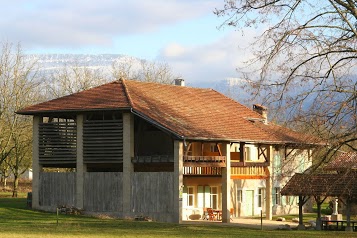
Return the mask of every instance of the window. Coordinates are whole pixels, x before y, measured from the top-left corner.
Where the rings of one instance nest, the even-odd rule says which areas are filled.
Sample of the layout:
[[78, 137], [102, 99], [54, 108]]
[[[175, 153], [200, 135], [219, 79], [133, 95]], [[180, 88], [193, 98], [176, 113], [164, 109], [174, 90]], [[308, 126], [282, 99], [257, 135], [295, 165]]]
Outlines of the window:
[[216, 144], [211, 144], [210, 147], [210, 152], [219, 152], [218, 149], [218, 145]]
[[242, 190], [238, 190], [237, 195], [237, 199], [238, 203], [242, 203], [243, 201], [243, 195]]
[[265, 194], [265, 188], [259, 188], [258, 191], [258, 207], [262, 207], [264, 206]]
[[251, 150], [250, 147], [245, 147], [244, 149], [245, 157], [246, 162], [247, 161], [251, 161], [252, 159], [250, 151]]
[[275, 201], [274, 205], [281, 205], [281, 200], [280, 189], [279, 187], [275, 187], [274, 192], [275, 190], [274, 195]]
[[193, 207], [194, 205], [194, 187], [189, 187], [191, 186], [187, 187], [187, 206]]
[[210, 203], [212, 208], [214, 209], [218, 209], [218, 187], [211, 187], [210, 190]]

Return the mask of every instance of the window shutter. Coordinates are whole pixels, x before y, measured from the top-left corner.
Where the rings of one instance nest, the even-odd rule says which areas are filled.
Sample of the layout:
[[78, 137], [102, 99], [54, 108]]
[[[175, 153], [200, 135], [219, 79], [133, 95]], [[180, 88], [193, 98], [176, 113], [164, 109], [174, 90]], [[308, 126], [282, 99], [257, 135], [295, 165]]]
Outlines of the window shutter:
[[210, 196], [210, 186], [205, 186], [204, 189], [204, 207], [211, 207]]

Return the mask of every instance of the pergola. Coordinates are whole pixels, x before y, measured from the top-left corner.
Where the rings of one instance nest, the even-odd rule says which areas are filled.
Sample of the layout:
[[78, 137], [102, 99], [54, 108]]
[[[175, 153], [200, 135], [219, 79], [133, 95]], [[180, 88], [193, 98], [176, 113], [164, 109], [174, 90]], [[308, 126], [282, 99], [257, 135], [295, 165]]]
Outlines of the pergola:
[[346, 205], [347, 230], [351, 230], [350, 222], [351, 212], [351, 204], [357, 201], [357, 173], [353, 171], [340, 173], [336, 172], [316, 174], [295, 174], [284, 187], [281, 192], [281, 195], [286, 196], [299, 196], [299, 228], [303, 228], [303, 216], [302, 207], [310, 197], [314, 197], [317, 204], [317, 229], [321, 229], [321, 205], [327, 197], [336, 197]]

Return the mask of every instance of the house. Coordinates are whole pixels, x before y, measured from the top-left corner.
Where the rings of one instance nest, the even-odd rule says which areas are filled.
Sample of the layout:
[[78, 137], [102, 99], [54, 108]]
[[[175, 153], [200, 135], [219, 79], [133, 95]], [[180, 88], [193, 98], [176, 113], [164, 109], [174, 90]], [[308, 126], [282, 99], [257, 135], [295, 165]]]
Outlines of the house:
[[[222, 222], [230, 222], [231, 210], [233, 216], [250, 216], [259, 214], [262, 210], [270, 220], [274, 213], [290, 211], [292, 201], [281, 201], [280, 189], [286, 181], [285, 177], [295, 171], [294, 164], [303, 169], [311, 163], [312, 150], [317, 144], [309, 137], [267, 121], [267, 108], [255, 104], [252, 110], [213, 90], [186, 87], [178, 85], [167, 85], [120, 79], [111, 83], [25, 108], [16, 113], [33, 116], [33, 205], [34, 209], [53, 210], [60, 205], [73, 206], [83, 209], [88, 213], [107, 213], [122, 217], [148, 216], [157, 221], [180, 222], [184, 219], [189, 219], [191, 214], [202, 214], [207, 207], [222, 210]], [[68, 168], [59, 174], [48, 168]]]

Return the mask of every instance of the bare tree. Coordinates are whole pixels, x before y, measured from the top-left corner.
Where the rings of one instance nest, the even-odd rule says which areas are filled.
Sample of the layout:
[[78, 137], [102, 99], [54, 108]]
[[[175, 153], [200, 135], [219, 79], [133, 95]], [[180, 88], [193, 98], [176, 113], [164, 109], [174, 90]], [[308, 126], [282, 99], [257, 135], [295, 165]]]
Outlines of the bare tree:
[[[21, 152], [26, 154], [30, 152], [29, 138], [31, 138], [31, 119], [14, 113], [24, 107], [37, 102], [40, 94], [39, 82], [37, 72], [38, 72], [36, 62], [30, 62], [26, 61], [19, 44], [15, 48], [13, 45], [8, 43], [4, 43], [1, 50], [0, 59], [0, 142], [0, 166], [5, 160], [7, 164], [11, 160], [14, 153], [18, 153], [23, 149]], [[30, 167], [27, 163], [26, 165], [18, 165], [24, 167]], [[23, 139], [27, 136], [26, 140]]]
[[122, 78], [128, 79], [132, 79], [147, 82], [155, 82], [165, 84], [173, 84], [175, 79], [180, 77], [173, 74], [173, 73], [170, 67], [167, 63], [157, 62], [152, 62], [144, 60], [139, 61], [133, 58], [126, 58], [125, 60], [117, 61], [113, 63], [112, 67], [113, 77], [117, 79]]
[[355, 71], [357, 60], [357, 5], [356, 1], [346, 0], [324, 0], [320, 1], [306, 0], [226, 0], [223, 8], [214, 10], [217, 15], [224, 18], [222, 26], [231, 26], [241, 29], [245, 27], [254, 27], [262, 29], [262, 33], [251, 46], [255, 57], [246, 62], [246, 66], [237, 70], [251, 86], [250, 88], [257, 96], [264, 92], [263, 103], [283, 109], [277, 112], [300, 126], [314, 133], [330, 143], [331, 149], [327, 153], [333, 154], [339, 149], [357, 150], [357, 108], [356, 91], [357, 83]]
[[73, 65], [65, 65], [61, 68], [53, 72], [48, 76], [50, 80], [46, 80], [46, 86], [48, 93], [48, 98], [55, 98], [71, 94], [94, 87], [102, 84], [109, 81], [105, 76], [101, 70], [96, 69], [92, 69], [86, 66], [80, 66], [78, 63]]

